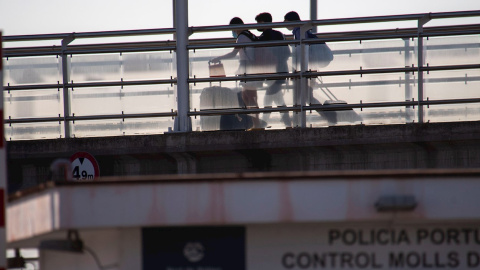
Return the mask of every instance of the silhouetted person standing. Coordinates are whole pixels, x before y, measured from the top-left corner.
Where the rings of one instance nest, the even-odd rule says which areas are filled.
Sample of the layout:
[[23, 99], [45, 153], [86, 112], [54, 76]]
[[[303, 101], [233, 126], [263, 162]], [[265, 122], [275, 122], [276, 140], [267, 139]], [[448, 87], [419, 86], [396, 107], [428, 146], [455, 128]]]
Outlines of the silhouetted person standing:
[[[273, 82], [273, 84], [268, 87], [265, 94], [264, 103], [264, 107], [271, 106], [275, 102], [279, 106], [286, 106], [285, 101], [281, 90], [283, 85], [286, 81], [284, 78]], [[290, 50], [288, 45], [282, 45], [266, 48], [273, 51], [276, 59], [273, 60], [277, 73], [288, 73], [288, 65], [287, 61], [290, 55]], [[258, 39], [260, 41], [285, 40], [285, 38], [282, 33], [271, 28], [264, 29], [257, 29], [262, 32]], [[265, 23], [272, 22], [272, 14], [264, 12], [257, 15], [254, 19], [259, 23]], [[281, 112], [282, 119], [286, 127], [291, 127], [292, 123], [288, 112]], [[268, 122], [271, 113], [264, 113], [264, 120]]]

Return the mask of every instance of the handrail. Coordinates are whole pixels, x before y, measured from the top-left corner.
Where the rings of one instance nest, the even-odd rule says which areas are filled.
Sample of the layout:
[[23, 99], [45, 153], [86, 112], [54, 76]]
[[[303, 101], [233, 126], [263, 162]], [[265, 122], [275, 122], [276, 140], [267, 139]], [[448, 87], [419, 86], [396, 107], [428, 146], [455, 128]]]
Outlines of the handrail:
[[302, 26], [306, 23], [310, 23], [314, 26], [336, 25], [345, 24], [375, 23], [381, 22], [404, 21], [409, 21], [422, 19], [423, 17], [428, 16], [432, 19], [443, 19], [461, 17], [473, 17], [480, 16], [480, 10], [476, 10], [474, 11], [444, 12], [438, 13], [423, 13], [399, 15], [390, 15], [382, 16], [364, 17], [348, 18], [328, 19], [308, 21], [290, 22], [279, 22], [256, 24], [232, 25], [210, 26], [191, 27], [191, 31], [194, 33], [201, 32], [211, 32], [247, 29], [253, 29], [265, 27], [275, 28], [296, 27]]
[[[251, 46], [310, 45], [321, 42], [332, 44], [350, 41], [379, 40], [404, 39], [406, 45], [397, 45], [393, 47], [377, 48], [362, 47], [342, 48], [334, 50], [335, 57], [339, 56], [346, 57], [353, 54], [362, 54], [392, 52], [398, 52], [405, 55], [405, 66], [395, 64], [386, 68], [360, 68], [314, 71], [303, 69], [297, 72], [248, 74], [220, 77], [200, 77], [193, 75], [180, 81], [187, 83], [187, 88], [202, 83], [239, 82], [292, 79], [302, 82], [301, 88], [305, 89], [305, 81], [317, 77], [323, 77], [380, 74], [406, 74], [398, 80], [388, 78], [382, 81], [370, 81], [376, 85], [404, 85], [406, 100], [383, 102], [351, 103], [356, 101], [350, 100], [349, 104], [335, 104], [327, 106], [314, 104], [306, 104], [304, 98], [299, 105], [288, 106], [268, 107], [252, 109], [236, 108], [198, 110], [193, 106], [187, 108], [189, 117], [232, 114], [241, 113], [245, 114], [277, 112], [287, 112], [304, 113], [309, 110], [324, 111], [371, 108], [396, 107], [412, 108], [416, 106], [426, 106], [471, 103], [480, 103], [480, 98], [436, 99], [423, 98], [423, 73], [439, 71], [480, 69], [480, 64], [473, 64], [469, 61], [463, 64], [441, 65], [430, 65], [422, 62], [421, 52], [424, 48], [422, 42], [424, 37], [480, 34], [480, 24], [459, 25], [428, 27], [423, 26], [424, 18], [438, 19], [480, 16], [480, 10], [470, 11], [416, 14], [334, 19], [292, 22], [279, 22], [258, 24], [188, 27], [189, 33], [195, 33], [271, 27], [276, 28], [283, 28], [287, 26], [356, 24], [415, 20], [419, 22], [419, 28], [411, 28], [359, 31], [322, 33], [318, 39], [306, 40], [295, 40], [289, 35], [285, 41], [274, 41], [237, 44], [233, 38], [189, 39], [187, 47], [189, 51]], [[4, 37], [5, 42], [53, 40], [64, 40], [64, 46], [37, 46], [4, 48], [4, 57], [9, 58], [32, 56], [55, 56], [62, 57], [62, 63], [40, 64], [44, 67], [62, 65], [62, 73], [67, 75], [67, 56], [85, 54], [111, 54], [120, 53], [119, 59], [99, 63], [108, 66], [123, 65], [126, 58], [121, 53], [138, 52], [176, 51], [176, 40], [68, 45], [72, 40], [78, 39], [154, 35], [175, 34], [176, 28], [150, 29], [34, 35], [8, 36]], [[117, 87], [147, 85], [177, 85], [178, 81], [174, 74], [168, 79], [124, 80], [122, 72], [122, 79], [109, 81], [79, 78], [86, 81], [75, 82], [65, 77], [57, 83], [8, 85], [4, 87], [4, 91], [12, 91], [54, 89], [63, 89], [64, 104], [69, 104], [68, 90], [76, 88]], [[92, 110], [92, 114], [76, 116], [65, 109], [64, 116], [6, 119], [5, 124], [56, 122], [65, 123], [80, 121], [133, 118], [178, 117], [177, 111], [138, 113], [117, 113], [101, 115]], [[475, 44], [440, 44], [428, 45], [428, 51], [451, 49], [479, 49]], [[465, 78], [456, 76], [439, 78], [429, 77], [429, 83], [480, 81], [478, 76], [465, 76]], [[326, 84], [330, 87], [348, 87], [365, 85], [369, 81], [357, 82], [340, 81]], [[154, 90], [154, 95], [170, 95], [174, 90]], [[192, 61], [208, 61], [207, 55], [201, 54], [197, 57], [191, 57]], [[174, 55], [161, 63], [172, 66], [176, 63]], [[109, 98], [123, 98], [122, 91], [108, 94]], [[411, 91], [418, 84], [418, 96], [412, 98]], [[198, 95], [201, 91], [197, 89], [187, 89], [191, 95]], [[14, 62], [16, 70], [24, 68], [20, 62]], [[284, 88], [289, 91], [294, 89], [295, 83]], [[93, 97], [79, 94], [80, 100]], [[416, 40], [418, 44], [409, 45], [409, 39]], [[79, 66], [83, 65], [82, 61], [87, 61], [80, 58]], [[412, 56], [406, 57], [410, 54], [417, 54], [416, 58]], [[132, 93], [138, 97], [143, 93]], [[55, 95], [54, 99], [60, 99], [60, 95]], [[28, 100], [29, 101], [35, 101], [35, 96]], [[27, 100], [21, 96], [19, 100]], [[419, 115], [424, 113], [418, 109]], [[10, 101], [20, 96], [14, 96]]]
[[176, 32], [175, 28], [165, 28], [163, 29], [150, 29], [128, 30], [109, 31], [95, 32], [75, 32], [71, 33], [49, 34], [27, 35], [22, 35], [4, 36], [4, 42], [31, 41], [46, 40], [60, 40], [68, 37], [79, 38], [99, 38], [110, 37], [133, 36], [148, 35], [169, 34], [173, 34]]
[[[301, 26], [306, 23], [310, 23], [315, 26], [324, 25], [354, 24], [363, 23], [376, 23], [381, 22], [404, 21], [418, 20], [428, 15], [432, 19], [442, 19], [464, 17], [473, 17], [480, 16], [480, 10], [473, 11], [440, 12], [438, 13], [423, 13], [399, 15], [391, 15], [367, 17], [343, 18], [293, 22], [279, 22], [256, 24], [232, 25], [208, 26], [195, 26], [189, 27], [191, 33], [204, 32], [209, 32], [226, 31], [242, 29], [255, 29], [261, 27], [284, 28], [288, 26]], [[80, 32], [53, 34], [23, 35], [3, 36], [3, 42], [46, 40], [58, 39], [59, 40], [69, 37], [80, 38], [95, 38], [110, 37], [133, 36], [147, 35], [172, 34], [176, 32], [175, 28], [163, 28], [159, 29], [120, 30], [115, 31], [87, 32]]]

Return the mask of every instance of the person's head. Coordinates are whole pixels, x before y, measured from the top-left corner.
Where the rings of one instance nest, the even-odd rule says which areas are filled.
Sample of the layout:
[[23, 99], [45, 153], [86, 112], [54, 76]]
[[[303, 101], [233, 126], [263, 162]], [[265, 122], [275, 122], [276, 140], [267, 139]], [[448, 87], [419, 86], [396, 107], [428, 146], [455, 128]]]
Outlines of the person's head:
[[229, 24], [232, 25], [240, 24], [244, 24], [244, 23], [242, 19], [238, 17], [235, 17], [231, 19]]
[[[255, 19], [257, 22], [258, 23], [265, 23], [272, 22], [272, 17], [270, 13], [264, 12], [259, 14], [255, 17]], [[258, 31], [262, 32], [266, 29], [257, 29]]]
[[259, 23], [272, 22], [272, 17], [270, 13], [264, 12], [259, 14], [255, 17], [255, 20]]
[[[297, 12], [293, 11], [289, 11], [291, 12], [286, 13], [284, 17], [284, 21], [286, 22], [295, 21], [300, 21], [300, 18]], [[287, 27], [288, 30], [292, 30], [295, 28], [293, 27]]]
[[[232, 25], [237, 25], [244, 24], [243, 20], [242, 19], [238, 17], [235, 17], [231, 19], [229, 24]], [[237, 38], [239, 34], [240, 34], [242, 30], [232, 30], [232, 36], [235, 38]]]
[[284, 21], [300, 21], [300, 18], [297, 12], [293, 11], [289, 11], [291, 12], [286, 13], [284, 17]]

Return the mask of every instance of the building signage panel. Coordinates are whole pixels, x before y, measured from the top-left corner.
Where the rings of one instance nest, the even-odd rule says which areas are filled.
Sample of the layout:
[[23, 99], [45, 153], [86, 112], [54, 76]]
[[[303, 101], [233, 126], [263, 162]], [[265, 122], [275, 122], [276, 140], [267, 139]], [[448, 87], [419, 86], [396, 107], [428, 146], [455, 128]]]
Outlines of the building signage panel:
[[178, 227], [144, 228], [142, 231], [142, 238], [143, 270], [245, 270], [245, 227]]
[[264, 226], [247, 226], [247, 253], [248, 261], [247, 266], [249, 270], [282, 269], [286, 270], [293, 269], [480, 269], [480, 224], [462, 226], [455, 224], [448, 226], [434, 226], [430, 225], [408, 226], [330, 226], [311, 224], [294, 225]]

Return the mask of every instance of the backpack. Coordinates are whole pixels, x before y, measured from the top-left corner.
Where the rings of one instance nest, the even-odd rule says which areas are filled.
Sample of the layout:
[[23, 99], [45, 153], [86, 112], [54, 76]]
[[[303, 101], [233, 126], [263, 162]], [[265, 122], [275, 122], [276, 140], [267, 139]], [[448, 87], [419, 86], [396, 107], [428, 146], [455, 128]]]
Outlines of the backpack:
[[[258, 47], [253, 46], [251, 47], [246, 47], [244, 48], [247, 58], [246, 69], [246, 73], [268, 73], [285, 72], [289, 70], [278, 70], [278, 63], [287, 60], [290, 55], [290, 50], [288, 46]], [[240, 35], [243, 34], [249, 38], [253, 42], [260, 41], [258, 37], [251, 33], [250, 31], [246, 30], [247, 31], [242, 31]]]
[[[333, 53], [329, 47], [328, 46], [328, 45], [323, 42], [321, 43], [310, 44], [309, 49], [309, 62], [315, 66], [316, 67], [324, 67], [328, 66], [333, 59], [334, 58]], [[310, 31], [307, 31], [306, 34], [308, 39], [318, 39], [318, 37]]]

